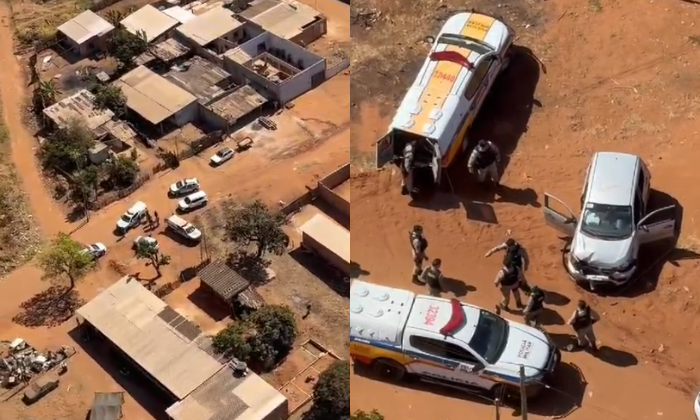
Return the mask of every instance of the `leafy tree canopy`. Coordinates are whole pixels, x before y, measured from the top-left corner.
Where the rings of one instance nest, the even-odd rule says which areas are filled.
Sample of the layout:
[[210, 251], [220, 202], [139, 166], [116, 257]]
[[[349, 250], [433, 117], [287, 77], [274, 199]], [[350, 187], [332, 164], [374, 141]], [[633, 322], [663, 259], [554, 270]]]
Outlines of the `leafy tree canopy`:
[[130, 157], [122, 155], [118, 155], [112, 162], [107, 163], [106, 167], [109, 180], [113, 187], [124, 188], [132, 185], [138, 177], [140, 169], [138, 163]]
[[241, 322], [232, 323], [214, 337], [213, 343], [216, 350], [220, 353], [230, 354], [238, 359], [257, 366], [266, 371], [274, 367], [291, 349], [297, 336], [297, 327], [293, 312], [287, 306], [268, 305], [252, 313]]
[[376, 409], [370, 412], [365, 412], [361, 410], [358, 410], [350, 416], [350, 420], [384, 420], [384, 416], [380, 414]]
[[288, 243], [288, 238], [282, 228], [288, 222], [281, 212], [270, 210], [267, 205], [259, 200], [239, 207], [232, 207], [227, 210], [225, 229], [229, 238], [242, 246], [246, 247], [253, 243], [257, 245], [256, 257], [261, 258], [265, 252], [270, 252], [279, 255], [284, 252]]
[[42, 146], [42, 163], [45, 169], [60, 169], [66, 172], [71, 173], [78, 169], [83, 168], [87, 166], [87, 158], [89, 150], [94, 146], [95, 142], [93, 134], [84, 123], [84, 122], [78, 119], [71, 119], [64, 127], [60, 128], [49, 135], [45, 140]]
[[[306, 413], [305, 420], [328, 420], [332, 419], [345, 420], [350, 420], [350, 364], [346, 361], [336, 361], [319, 375], [319, 379], [314, 387], [312, 408]], [[379, 419], [358, 417], [357, 420], [381, 420], [381, 416]]]
[[136, 253], [137, 258], [142, 259], [147, 259], [154, 268], [158, 277], [161, 276], [160, 268], [164, 266], [169, 265], [171, 261], [171, 257], [161, 253], [156, 243], [144, 241], [142, 241], [137, 244]]
[[39, 262], [47, 277], [55, 279], [64, 277], [69, 280], [71, 289], [75, 287], [76, 281], [82, 278], [91, 270], [95, 268], [95, 262], [93, 256], [89, 253], [85, 251], [85, 247], [65, 233], [59, 233], [45, 252], [40, 255]]
[[127, 68], [133, 64], [133, 60], [140, 55], [148, 50], [148, 40], [144, 31], [138, 31], [137, 34], [133, 34], [123, 28], [118, 28], [113, 33], [109, 41], [108, 50], [109, 54], [115, 58], [119, 63], [120, 67]]
[[94, 92], [95, 98], [95, 104], [98, 108], [111, 110], [120, 115], [124, 111], [126, 104], [126, 98], [122, 90], [119, 86], [108, 84], [98, 84]]

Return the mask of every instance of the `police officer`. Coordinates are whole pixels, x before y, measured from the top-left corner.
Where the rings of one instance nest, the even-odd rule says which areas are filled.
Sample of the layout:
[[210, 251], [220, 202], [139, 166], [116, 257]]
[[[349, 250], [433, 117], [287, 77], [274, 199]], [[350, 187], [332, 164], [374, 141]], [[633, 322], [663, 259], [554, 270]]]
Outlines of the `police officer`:
[[509, 310], [510, 295], [512, 294], [516, 302], [518, 309], [524, 309], [519, 289], [520, 285], [524, 278], [522, 269], [513, 264], [505, 265], [498, 273], [494, 282], [495, 285], [500, 288], [503, 298], [501, 302], [496, 307], [496, 313], [500, 314], [502, 310]]
[[413, 184], [413, 180], [414, 158], [416, 145], [415, 141], [408, 141], [404, 147], [401, 165], [402, 178], [401, 187], [401, 191], [403, 195], [414, 194], [418, 192]]
[[503, 262], [504, 266], [509, 264], [511, 262], [525, 271], [528, 266], [528, 262], [527, 255], [524, 248], [516, 241], [512, 238], [508, 238], [504, 243], [500, 244], [488, 251], [485, 255], [486, 259], [496, 252], [506, 250]]
[[545, 296], [544, 291], [537, 286], [532, 286], [527, 304], [523, 312], [525, 323], [536, 327], [539, 326], [539, 318], [544, 309]]
[[425, 253], [429, 242], [423, 237], [423, 228], [419, 225], [415, 225], [412, 231], [409, 232], [410, 241], [414, 266], [412, 281], [417, 284], [425, 284], [421, 281], [421, 277], [423, 270], [423, 262], [429, 259], [428, 258]]
[[585, 301], [579, 300], [576, 309], [570, 318], [567, 323], [573, 327], [576, 335], [578, 348], [589, 348], [593, 351], [597, 351], [597, 347], [596, 338], [593, 329], [593, 325], [599, 320], [599, 316], [595, 313]]
[[421, 276], [422, 281], [428, 286], [430, 296], [439, 297], [442, 291], [443, 275], [440, 269], [441, 267], [441, 259], [438, 258], [433, 260], [431, 265], [424, 270]]
[[480, 140], [470, 156], [468, 162], [468, 166], [470, 173], [477, 173], [479, 182], [481, 183], [485, 182], [487, 177], [497, 185], [499, 185], [500, 179], [499, 177], [497, 163], [500, 162], [500, 153], [497, 147], [490, 141], [484, 140]]

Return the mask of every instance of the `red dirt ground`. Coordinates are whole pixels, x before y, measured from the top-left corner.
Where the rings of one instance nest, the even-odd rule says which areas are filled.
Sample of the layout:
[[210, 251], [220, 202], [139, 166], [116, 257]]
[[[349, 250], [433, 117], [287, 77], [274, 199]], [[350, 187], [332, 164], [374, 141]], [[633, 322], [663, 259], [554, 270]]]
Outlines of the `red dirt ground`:
[[[285, 140], [265, 141], [265, 147], [255, 147], [218, 169], [212, 169], [207, 164], [208, 157], [216, 151], [184, 161], [177, 170], [160, 173], [127, 199], [113, 204], [91, 215], [89, 224], [68, 223], [60, 205], [54, 202], [45, 186], [35, 159], [36, 140], [22, 123], [25, 95], [21, 65], [13, 54], [12, 35], [8, 4], [0, 4], [0, 85], [3, 115], [10, 134], [13, 161], [38, 226], [48, 239], [59, 232], [71, 232], [75, 239], [87, 243], [103, 241], [110, 250], [100, 263], [100, 269], [79, 282], [78, 291], [82, 299], [88, 300], [122, 276], [109, 267], [109, 261], [114, 260], [126, 267], [126, 272], [138, 275], [145, 282], [155, 276], [154, 269], [133, 258], [132, 243], [136, 236], [145, 234], [141, 228], [132, 231], [122, 240], [112, 234], [114, 224], [121, 213], [137, 200], [144, 201], [163, 218], [175, 208], [175, 201], [167, 198], [165, 193], [167, 186], [178, 179], [197, 176], [210, 197], [210, 206], [228, 198], [244, 200], [256, 197], [270, 202], [289, 201], [305, 191], [305, 185], [312, 184], [349, 160], [349, 113], [347, 107], [335, 106], [338, 102], [349, 103], [349, 76], [341, 74], [298, 100], [294, 108], [278, 116], [279, 133]], [[61, 387], [39, 403], [27, 408], [16, 398], [0, 406], [0, 417], [9, 419], [50, 418], [58, 420], [83, 420], [95, 391], [121, 390], [120, 385], [77, 345], [78, 353], [69, 361], [69, 372], [62, 378]], [[29, 328], [13, 323], [12, 319], [22, 311], [19, 305], [50, 286], [42, 278], [41, 269], [27, 264], [0, 281], [0, 294], [4, 303], [0, 308], [0, 328], [3, 340], [21, 337], [41, 349], [51, 345], [74, 344], [67, 333], [76, 325], [70, 321], [53, 328]], [[196, 264], [201, 260], [200, 248], [188, 248], [161, 234], [165, 227], [162, 223], [152, 234], [158, 238], [165, 253], [172, 257], [172, 264], [163, 268], [163, 276], [158, 285], [175, 279], [180, 270]], [[204, 330], [214, 331], [221, 325], [211, 320], [187, 297], [197, 284], [185, 284], [166, 298], [174, 307], [203, 325]], [[154, 418], [142, 405], [155, 404], [146, 397], [140, 403], [127, 393], [124, 411], [124, 419], [144, 420]], [[329, 328], [316, 328], [324, 322], [314, 315], [300, 328], [321, 334]], [[184, 217], [193, 220], [199, 212]], [[317, 112], [319, 108], [325, 111], [320, 117]], [[329, 13], [336, 13], [331, 5]]]
[[[375, 282], [420, 291], [409, 280], [411, 268], [406, 232], [415, 224], [423, 225], [430, 243], [429, 256], [443, 258], [444, 274], [476, 288], [460, 299], [491, 308], [499, 297], [491, 282], [501, 260], [482, 256], [488, 249], [504, 240], [508, 231], [528, 248], [532, 260], [529, 281], [569, 298], [568, 304], [550, 307], [566, 320], [578, 298], [585, 298], [604, 316], [596, 331], [604, 348], [598, 357], [583, 353], [563, 355], [565, 364], [554, 385], [582, 402], [582, 407], [567, 417], [573, 420], [666, 419], [693, 420], [692, 400], [700, 387], [700, 374], [696, 368], [700, 341], [693, 338], [700, 331], [698, 270], [700, 194], [693, 186], [699, 154], [693, 143], [700, 127], [696, 117], [700, 84], [697, 28], [693, 24], [698, 7], [684, 2], [652, 2], [576, 1], [538, 2], [539, 16], [528, 21], [524, 8], [531, 8], [534, 2], [503, 1], [506, 15], [526, 16], [518, 22], [519, 44], [529, 46], [546, 65], [547, 74], [540, 74], [533, 98], [523, 98], [531, 75], [520, 74], [502, 81], [510, 84], [481, 116], [483, 134], [494, 140], [511, 157], [502, 180], [510, 192], [496, 199], [474, 191], [465, 171], [456, 168], [450, 174], [460, 199], [444, 197], [429, 208], [412, 207], [398, 191], [399, 175], [390, 168], [376, 173], [369, 168], [372, 144], [387, 127], [395, 102], [414, 73], [382, 92], [382, 75], [361, 64], [353, 68], [353, 116], [352, 257]], [[567, 279], [560, 262], [561, 241], [542, 221], [542, 193], [547, 190], [575, 206], [592, 152], [606, 150], [638, 153], [651, 166], [653, 188], [679, 201], [684, 210], [681, 238], [672, 260], [651, 271], [628, 297], [599, 297], [577, 290]], [[377, 382], [354, 374], [352, 378], [352, 409], [378, 409], [388, 419], [488, 419], [494, 417], [494, 407], [437, 389], [411, 389]], [[371, 34], [402, 26], [410, 16], [399, 11], [404, 1], [373, 6], [385, 14], [363, 38], [362, 52], [372, 45]], [[561, 413], [572, 406], [571, 398], [554, 392], [531, 409], [531, 420]], [[472, 200], [488, 202], [495, 209], [498, 225], [468, 220], [464, 204]], [[411, 38], [400, 44], [414, 51], [416, 58], [424, 54], [424, 46], [412, 47]], [[578, 385], [572, 362], [582, 370], [587, 386]], [[552, 333], [568, 333], [566, 326], [547, 326]], [[355, 90], [357, 83], [364, 84], [363, 98], [356, 99]], [[443, 7], [430, 1], [421, 7], [434, 11]]]

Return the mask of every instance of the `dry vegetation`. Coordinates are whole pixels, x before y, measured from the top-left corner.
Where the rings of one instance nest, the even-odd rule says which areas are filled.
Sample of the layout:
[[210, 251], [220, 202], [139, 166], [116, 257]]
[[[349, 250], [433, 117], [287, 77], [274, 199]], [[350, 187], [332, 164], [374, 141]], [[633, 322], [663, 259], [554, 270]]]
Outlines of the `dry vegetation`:
[[16, 36], [20, 46], [25, 46], [32, 45], [36, 42], [47, 42], [55, 38], [56, 32], [56, 28], [63, 23], [91, 6], [91, 0], [59, 0], [42, 2], [11, 0], [10, 3], [12, 10]]
[[4, 276], [30, 259], [35, 255], [40, 243], [40, 235], [32, 220], [32, 216], [27, 206], [24, 194], [21, 190], [14, 168], [10, 160], [10, 148], [8, 132], [2, 121], [2, 115], [0, 112], [0, 245], [0, 276]]

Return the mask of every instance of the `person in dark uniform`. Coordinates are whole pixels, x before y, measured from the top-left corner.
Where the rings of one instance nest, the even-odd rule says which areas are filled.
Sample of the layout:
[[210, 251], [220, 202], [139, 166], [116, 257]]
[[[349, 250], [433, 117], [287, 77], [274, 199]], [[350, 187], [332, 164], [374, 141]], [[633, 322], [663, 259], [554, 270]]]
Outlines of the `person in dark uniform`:
[[428, 286], [430, 296], [439, 297], [442, 292], [443, 275], [440, 269], [441, 267], [441, 259], [438, 258], [433, 260], [431, 265], [424, 270], [421, 276], [423, 283]]
[[500, 288], [503, 298], [501, 302], [496, 305], [496, 313], [500, 314], [502, 309], [509, 311], [510, 296], [512, 295], [516, 302], [518, 309], [524, 309], [519, 289], [524, 278], [522, 269], [512, 263], [503, 267], [498, 273], [494, 282], [495, 285]]
[[524, 320], [527, 325], [535, 326], [535, 327], [539, 326], [539, 318], [544, 309], [545, 295], [544, 291], [537, 286], [533, 286], [531, 289], [528, 301], [523, 312]]
[[503, 262], [504, 266], [509, 264], [509, 261], [518, 266], [525, 271], [527, 270], [529, 263], [526, 251], [519, 242], [512, 238], [508, 238], [505, 242], [498, 245], [493, 248], [486, 253], [484, 257], [488, 258], [493, 254], [500, 251], [505, 251]]
[[587, 347], [594, 351], [598, 350], [596, 339], [593, 329], [593, 325], [600, 319], [597, 313], [595, 313], [585, 301], [579, 300], [577, 307], [567, 323], [573, 327], [576, 335], [578, 348], [582, 349]]
[[484, 140], [480, 140], [470, 156], [468, 163], [468, 168], [471, 173], [477, 173], [479, 183], [484, 183], [489, 178], [497, 187], [500, 182], [497, 163], [500, 162], [500, 153], [497, 147], [490, 141]]
[[429, 259], [425, 253], [428, 245], [428, 242], [423, 235], [423, 228], [419, 225], [415, 225], [409, 235], [414, 266], [412, 278], [413, 283], [420, 284], [425, 284], [422, 281], [421, 276], [423, 272], [423, 263]]

